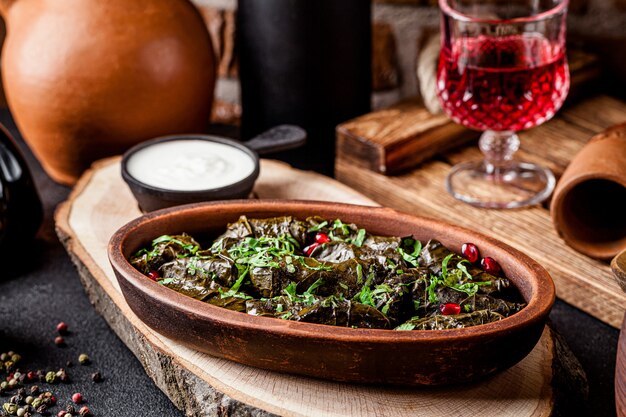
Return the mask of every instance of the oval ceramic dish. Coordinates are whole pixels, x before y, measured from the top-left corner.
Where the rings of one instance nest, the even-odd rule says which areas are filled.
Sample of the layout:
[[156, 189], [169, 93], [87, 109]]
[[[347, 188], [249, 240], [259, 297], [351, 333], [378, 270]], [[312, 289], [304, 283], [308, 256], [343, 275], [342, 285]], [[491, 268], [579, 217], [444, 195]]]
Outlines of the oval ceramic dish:
[[[538, 342], [555, 298], [554, 285], [548, 273], [541, 266], [524, 254], [494, 239], [444, 222], [413, 216], [388, 209], [319, 202], [289, 201], [231, 201], [180, 206], [147, 214], [125, 225], [114, 234], [109, 245], [109, 258], [127, 302], [138, 317], [154, 330], [191, 348], [254, 367], [339, 381], [412, 385], [429, 385], [467, 382], [514, 365], [526, 356]], [[214, 306], [188, 297], [153, 282], [131, 266], [127, 258], [159, 235], [186, 232], [190, 234], [220, 234], [229, 222], [235, 222], [243, 213], [252, 219], [289, 215], [302, 219], [315, 215], [352, 222], [375, 234], [395, 236], [411, 235], [423, 241], [434, 238], [458, 253], [463, 242], [473, 242], [479, 246], [482, 254], [497, 259], [508, 277], [513, 281], [528, 304], [523, 310], [498, 322], [462, 329], [415, 331], [376, 330], [343, 328], [253, 316]]]

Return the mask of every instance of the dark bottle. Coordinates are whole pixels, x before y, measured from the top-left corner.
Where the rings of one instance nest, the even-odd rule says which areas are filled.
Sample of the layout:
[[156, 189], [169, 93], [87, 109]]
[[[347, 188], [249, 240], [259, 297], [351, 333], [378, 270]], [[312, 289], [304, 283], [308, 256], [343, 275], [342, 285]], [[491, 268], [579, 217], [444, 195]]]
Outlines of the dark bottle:
[[335, 128], [337, 124], [370, 111], [371, 86], [371, 0], [239, 0], [237, 21], [242, 107], [242, 139], [247, 139], [278, 124], [295, 124], [303, 127], [308, 132], [308, 142], [304, 149], [290, 152], [289, 161], [300, 160], [300, 167], [317, 170], [321, 161], [332, 170], [335, 151]]
[[17, 252], [26, 252], [24, 245], [31, 241], [40, 227], [43, 219], [43, 208], [24, 158], [17, 145], [4, 126], [0, 126], [0, 259], [6, 259], [7, 256]]

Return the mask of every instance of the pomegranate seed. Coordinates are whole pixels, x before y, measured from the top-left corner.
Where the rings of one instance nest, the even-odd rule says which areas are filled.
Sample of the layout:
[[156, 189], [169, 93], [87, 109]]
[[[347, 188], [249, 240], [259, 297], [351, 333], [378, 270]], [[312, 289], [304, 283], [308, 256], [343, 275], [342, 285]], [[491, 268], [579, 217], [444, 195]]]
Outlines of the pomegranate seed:
[[315, 234], [315, 242], [319, 243], [320, 244], [327, 243], [331, 241], [330, 237], [325, 233], [319, 232]]
[[464, 243], [462, 246], [462, 253], [465, 258], [472, 263], [473, 263], [477, 262], [480, 256], [479, 250], [478, 249], [476, 245], [472, 243]]
[[460, 314], [461, 310], [461, 306], [459, 304], [453, 303], [447, 303], [440, 306], [440, 310], [443, 315], [456, 315]]
[[308, 256], [310, 256], [315, 249], [316, 248], [320, 245], [320, 244], [316, 242], [304, 248], [304, 253]]
[[62, 322], [61, 322], [57, 324], [56, 329], [59, 334], [66, 334], [68, 330], [68, 327], [66, 323]]
[[154, 271], [150, 271], [147, 275], [151, 280], [156, 281], [160, 278], [160, 276], [159, 272], [152, 270]]
[[79, 404], [83, 402], [83, 398], [81, 394], [79, 393], [74, 393], [72, 396], [72, 400], [75, 404]]
[[501, 268], [500, 266], [493, 258], [489, 257], [484, 257], [481, 262], [481, 265], [484, 271], [488, 273], [493, 275], [497, 275], [501, 272]]

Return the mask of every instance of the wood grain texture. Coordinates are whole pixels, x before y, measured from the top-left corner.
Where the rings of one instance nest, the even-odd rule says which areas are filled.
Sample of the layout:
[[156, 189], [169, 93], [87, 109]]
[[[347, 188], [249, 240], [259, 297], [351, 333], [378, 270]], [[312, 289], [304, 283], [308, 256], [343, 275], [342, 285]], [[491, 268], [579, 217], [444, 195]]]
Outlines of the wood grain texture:
[[[477, 132], [471, 131], [453, 122], [442, 113], [433, 114], [418, 100], [409, 100], [389, 108], [362, 116], [342, 124], [337, 129], [337, 151], [357, 165], [382, 174], [391, 175], [400, 173], [415, 167], [434, 156], [451, 149], [478, 136]], [[586, 95], [593, 89], [600, 72], [597, 58], [587, 53], [575, 50], [569, 53], [571, 77], [570, 101]]]
[[626, 314], [625, 314], [618, 344], [618, 350], [616, 363], [615, 386], [616, 407], [617, 417], [626, 417]]
[[[584, 256], [565, 245], [554, 230], [548, 210], [540, 206], [519, 210], [498, 211], [478, 209], [459, 202], [445, 192], [444, 183], [452, 164], [464, 160], [481, 158], [477, 147], [473, 145], [443, 155], [441, 159], [426, 163], [419, 169], [396, 176], [381, 175], [354, 161], [354, 156], [345, 148], [339, 147], [336, 165], [336, 175], [339, 180], [387, 206], [417, 214], [444, 219], [495, 237], [514, 247], [523, 251], [543, 265], [550, 273], [555, 281], [558, 297], [618, 329], [626, 308], [626, 297], [612, 277], [609, 265]], [[557, 118], [544, 125], [521, 134], [521, 149], [519, 157], [547, 165], [559, 175], [574, 156], [592, 135], [626, 119], [626, 103], [606, 96], [598, 96], [563, 110]], [[392, 110], [399, 119], [420, 110], [407, 104], [405, 108]], [[356, 130], [369, 128], [368, 122], [351, 127]], [[345, 134], [338, 131], [339, 138]]]
[[[451, 388], [419, 389], [386, 388], [335, 383], [280, 374], [248, 367], [187, 349], [150, 330], [133, 314], [122, 296], [106, 257], [106, 248], [109, 237], [120, 226], [140, 214], [130, 192], [120, 178], [118, 158], [100, 162], [84, 176], [68, 200], [60, 206], [55, 216], [58, 234], [78, 268], [85, 289], [96, 309], [140, 360], [148, 374], [187, 416], [268, 416], [274, 414], [289, 416], [449, 416], [461, 413], [465, 416], [549, 416], [559, 398], [577, 398], [584, 395], [584, 390], [571, 394], [570, 387], [586, 386], [575, 359], [561, 353], [566, 350], [547, 328], [539, 343], [530, 355], [512, 368], [480, 383]], [[260, 197], [319, 199], [371, 205], [375, 203], [334, 180], [315, 174], [295, 170], [281, 163], [262, 161], [262, 172], [254, 192]], [[559, 396], [563, 392], [569, 392], [566, 397]]]
[[617, 282], [626, 294], [626, 251], [623, 251], [614, 258], [611, 263], [611, 268]]

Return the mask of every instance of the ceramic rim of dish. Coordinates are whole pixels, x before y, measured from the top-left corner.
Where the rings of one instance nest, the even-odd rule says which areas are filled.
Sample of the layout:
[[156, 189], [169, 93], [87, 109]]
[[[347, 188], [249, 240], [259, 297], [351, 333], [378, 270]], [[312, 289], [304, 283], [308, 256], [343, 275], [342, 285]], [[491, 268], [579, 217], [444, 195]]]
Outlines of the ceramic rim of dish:
[[[257, 153], [243, 144], [231, 139], [212, 135], [190, 134], [188, 135], [181, 134], [160, 137], [146, 141], [134, 146], [124, 153], [121, 164], [122, 178], [128, 182], [132, 182], [135, 186], [149, 190], [155, 193], [163, 193], [181, 196], [187, 195], [211, 193], [217, 193], [231, 189], [235, 190], [246, 186], [251, 182], [255, 182], [259, 175], [260, 171], [259, 157]], [[154, 186], [144, 182], [131, 175], [127, 168], [129, 160], [138, 152], [146, 148], [160, 143], [180, 141], [193, 141], [196, 140], [218, 143], [236, 148], [251, 158], [254, 166], [253, 172], [237, 182], [218, 187], [195, 190], [176, 190]]]

